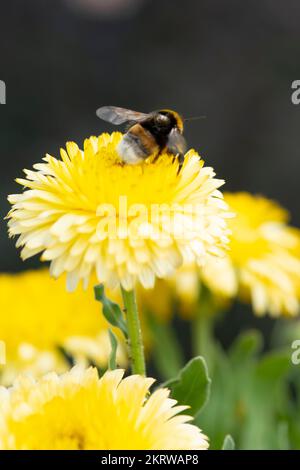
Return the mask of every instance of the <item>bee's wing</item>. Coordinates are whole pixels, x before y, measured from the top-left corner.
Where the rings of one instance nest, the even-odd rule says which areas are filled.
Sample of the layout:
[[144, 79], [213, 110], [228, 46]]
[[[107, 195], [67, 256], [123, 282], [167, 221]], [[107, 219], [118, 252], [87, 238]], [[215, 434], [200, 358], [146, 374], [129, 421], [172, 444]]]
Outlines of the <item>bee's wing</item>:
[[129, 121], [134, 121], [138, 122], [146, 118], [148, 114], [113, 106], [105, 106], [100, 108], [96, 111], [96, 115], [101, 119], [116, 125], [119, 125]]
[[171, 153], [175, 155], [177, 154], [184, 155], [185, 152], [187, 147], [185, 138], [183, 136], [177, 128], [175, 128], [170, 132], [167, 143], [167, 148]]

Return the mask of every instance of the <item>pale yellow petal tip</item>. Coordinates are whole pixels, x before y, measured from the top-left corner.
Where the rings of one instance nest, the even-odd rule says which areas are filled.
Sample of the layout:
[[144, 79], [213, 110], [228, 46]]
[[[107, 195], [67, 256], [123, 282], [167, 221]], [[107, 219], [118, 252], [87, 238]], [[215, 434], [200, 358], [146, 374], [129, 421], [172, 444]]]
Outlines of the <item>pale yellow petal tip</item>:
[[51, 373], [36, 381], [24, 376], [19, 377], [12, 388], [2, 391], [0, 396], [5, 396], [5, 411], [0, 429], [0, 443], [2, 449], [21, 449], [25, 450], [60, 449], [90, 449], [101, 450], [118, 449], [122, 450], [139, 449], [146, 450], [183, 449], [188, 450], [208, 448], [208, 441], [199, 428], [186, 422], [185, 416], [178, 414], [182, 408], [174, 406], [176, 402], [167, 398], [164, 394], [156, 392], [148, 397], [149, 384], [151, 379], [138, 376], [123, 378], [124, 370], [107, 371], [100, 379], [95, 368], [85, 369], [77, 367], [61, 376]]

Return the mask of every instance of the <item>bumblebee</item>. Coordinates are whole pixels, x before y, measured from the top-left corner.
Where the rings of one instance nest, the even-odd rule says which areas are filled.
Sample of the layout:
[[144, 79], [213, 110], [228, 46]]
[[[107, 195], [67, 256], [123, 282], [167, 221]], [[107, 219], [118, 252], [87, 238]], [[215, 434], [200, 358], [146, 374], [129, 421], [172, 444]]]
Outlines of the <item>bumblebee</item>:
[[148, 113], [143, 113], [112, 106], [105, 106], [98, 109], [96, 113], [99, 118], [112, 124], [119, 125], [129, 122], [129, 126], [118, 146], [117, 150], [123, 162], [130, 164], [138, 164], [150, 156], [154, 156], [154, 162], [163, 151], [167, 151], [177, 158], [179, 163], [178, 173], [183, 164], [186, 147], [186, 142], [183, 136], [183, 120], [177, 112], [168, 109], [164, 109]]

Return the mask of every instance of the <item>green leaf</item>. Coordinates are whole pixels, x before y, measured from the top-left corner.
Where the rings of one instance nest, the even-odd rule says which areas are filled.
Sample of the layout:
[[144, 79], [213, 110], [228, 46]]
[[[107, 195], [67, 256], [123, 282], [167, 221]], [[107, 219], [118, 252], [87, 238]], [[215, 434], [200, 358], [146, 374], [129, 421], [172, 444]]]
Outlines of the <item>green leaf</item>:
[[235, 443], [231, 435], [229, 434], [227, 434], [224, 439], [223, 445], [222, 446], [222, 450], [235, 450]]
[[176, 378], [170, 380], [162, 385], [171, 389], [171, 397], [177, 400], [180, 405], [187, 405], [190, 407], [184, 412], [196, 417], [207, 402], [209, 397], [211, 381], [208, 375], [206, 363], [203, 357], [199, 356], [190, 360], [182, 370], [181, 370]]
[[110, 370], [112, 370], [116, 369], [116, 358], [118, 343], [117, 339], [113, 332], [110, 329], [108, 330], [111, 347], [111, 351], [108, 362], [108, 366]]
[[277, 351], [266, 354], [260, 362], [257, 367], [257, 377], [267, 382], [272, 386], [273, 382], [278, 380], [286, 375], [290, 370], [292, 365], [291, 360], [290, 353], [286, 351]]
[[233, 363], [241, 364], [244, 365], [245, 361], [252, 359], [262, 348], [263, 342], [262, 336], [260, 332], [255, 330], [251, 330], [244, 333], [240, 334], [236, 340], [231, 348], [230, 353], [230, 358]]
[[119, 305], [109, 299], [105, 295], [104, 288], [105, 287], [101, 284], [94, 287], [95, 296], [96, 300], [101, 302], [103, 307], [103, 313], [108, 322], [112, 325], [119, 328], [123, 333], [126, 338], [128, 337], [127, 326], [121, 309]]

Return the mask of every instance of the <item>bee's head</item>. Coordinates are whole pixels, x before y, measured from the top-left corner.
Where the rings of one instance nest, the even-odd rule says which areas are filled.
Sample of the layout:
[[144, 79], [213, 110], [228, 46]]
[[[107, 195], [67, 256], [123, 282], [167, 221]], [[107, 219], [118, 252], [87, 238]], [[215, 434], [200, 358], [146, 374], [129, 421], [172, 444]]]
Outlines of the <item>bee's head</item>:
[[164, 125], [169, 128], [169, 131], [176, 126], [182, 134], [183, 130], [183, 121], [180, 115], [176, 112], [172, 110], [168, 109], [161, 109], [163, 110], [159, 110], [156, 114], [157, 118], [157, 120], [161, 121], [161, 125]]
[[160, 146], [165, 146], [169, 135], [173, 129], [178, 129], [179, 133], [182, 133], [183, 127], [182, 120], [178, 114], [171, 110], [164, 109], [156, 111], [150, 113], [148, 120], [147, 118], [142, 122], [142, 126], [150, 131], [155, 137]]

